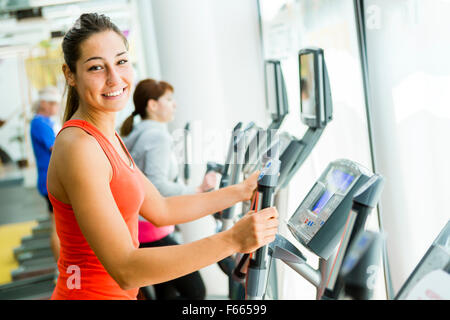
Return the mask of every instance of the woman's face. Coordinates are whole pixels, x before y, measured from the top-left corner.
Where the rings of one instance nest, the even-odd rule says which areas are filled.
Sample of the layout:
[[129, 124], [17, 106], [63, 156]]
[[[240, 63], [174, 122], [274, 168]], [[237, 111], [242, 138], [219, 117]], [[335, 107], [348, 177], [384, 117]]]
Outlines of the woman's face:
[[69, 85], [75, 86], [80, 98], [80, 105], [90, 109], [90, 111], [115, 112], [119, 111], [124, 108], [129, 98], [133, 80], [133, 71], [132, 66], [129, 60], [129, 55], [123, 40], [115, 31], [104, 31], [93, 35], [81, 43], [81, 57], [76, 63], [76, 74], [68, 79]]
[[155, 107], [151, 111], [151, 115], [152, 119], [162, 122], [169, 122], [173, 120], [175, 112], [176, 106], [175, 100], [173, 98], [173, 91], [167, 90], [156, 102]]

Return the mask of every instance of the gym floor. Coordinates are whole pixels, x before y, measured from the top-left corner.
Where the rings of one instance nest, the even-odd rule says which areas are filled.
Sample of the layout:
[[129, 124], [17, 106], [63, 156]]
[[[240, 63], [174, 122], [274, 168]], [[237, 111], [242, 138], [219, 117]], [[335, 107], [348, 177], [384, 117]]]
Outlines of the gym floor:
[[0, 285], [11, 281], [11, 271], [17, 268], [18, 264], [14, 258], [12, 250], [20, 245], [22, 237], [31, 234], [31, 230], [36, 224], [36, 219], [48, 217], [46, 203], [43, 197], [40, 195], [35, 187], [25, 187], [24, 183], [7, 181], [1, 177], [0, 182]]

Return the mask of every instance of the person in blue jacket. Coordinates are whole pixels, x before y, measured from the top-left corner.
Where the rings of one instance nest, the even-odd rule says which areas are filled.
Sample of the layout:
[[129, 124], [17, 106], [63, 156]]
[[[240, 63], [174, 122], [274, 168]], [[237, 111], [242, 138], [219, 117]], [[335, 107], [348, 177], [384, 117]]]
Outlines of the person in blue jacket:
[[48, 197], [47, 186], [47, 172], [52, 150], [56, 136], [55, 129], [55, 121], [51, 118], [58, 113], [62, 96], [55, 87], [47, 87], [39, 91], [39, 97], [35, 109], [36, 113], [31, 122], [30, 127], [30, 132], [33, 150], [35, 157], [38, 176], [37, 181], [37, 187], [39, 192], [46, 200], [49, 212], [52, 219], [52, 232], [50, 240], [52, 251], [56, 260], [59, 258], [59, 241], [54, 226], [53, 219], [53, 208]]

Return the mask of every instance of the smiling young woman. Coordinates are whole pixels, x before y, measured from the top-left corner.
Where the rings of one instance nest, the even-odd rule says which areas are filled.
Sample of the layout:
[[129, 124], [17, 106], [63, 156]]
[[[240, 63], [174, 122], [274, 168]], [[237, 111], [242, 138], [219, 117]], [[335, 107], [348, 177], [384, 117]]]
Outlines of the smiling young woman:
[[248, 253], [274, 240], [278, 225], [276, 208], [263, 209], [256, 214], [250, 212], [228, 230], [188, 244], [150, 248], [139, 248], [138, 233], [138, 214], [158, 227], [188, 222], [222, 210], [240, 201], [250, 199], [256, 187], [258, 172], [239, 184], [208, 193], [170, 197], [163, 197], [135, 164], [115, 129], [116, 113], [124, 108], [129, 98], [134, 76], [128, 59], [128, 45], [125, 37], [106, 16], [95, 14], [83, 14], [65, 36], [62, 44], [65, 62], [63, 70], [68, 86], [68, 95], [64, 126], [56, 138], [48, 172], [48, 192], [54, 209], [56, 229], [61, 245], [58, 263], [59, 274], [57, 283], [52, 299], [136, 299], [139, 287], [167, 281], [193, 272], [225, 258], [236, 252]]

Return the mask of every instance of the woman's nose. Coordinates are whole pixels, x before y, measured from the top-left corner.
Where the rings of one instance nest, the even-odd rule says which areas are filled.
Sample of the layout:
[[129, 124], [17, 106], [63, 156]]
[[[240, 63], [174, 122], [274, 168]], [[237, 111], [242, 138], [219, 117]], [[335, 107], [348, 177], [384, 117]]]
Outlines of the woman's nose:
[[107, 85], [112, 87], [120, 82], [120, 77], [118, 72], [113, 68], [111, 68], [108, 73], [107, 80]]

